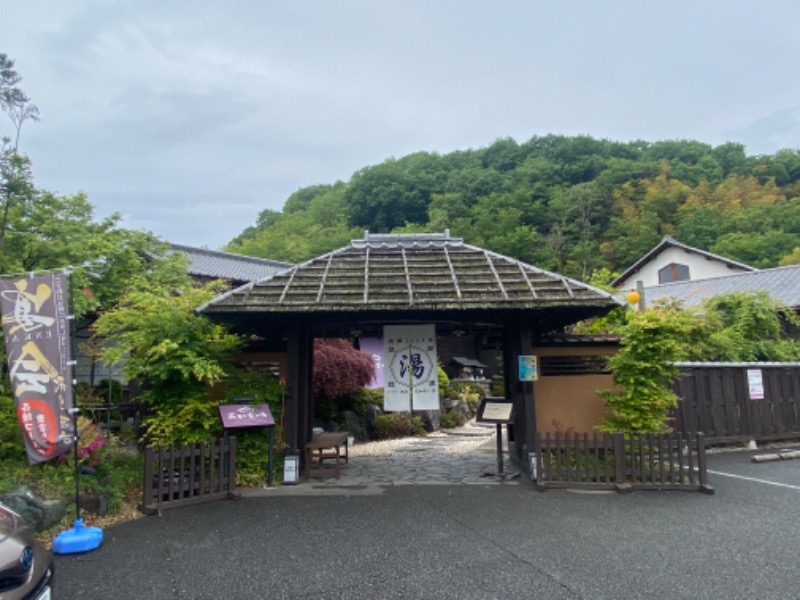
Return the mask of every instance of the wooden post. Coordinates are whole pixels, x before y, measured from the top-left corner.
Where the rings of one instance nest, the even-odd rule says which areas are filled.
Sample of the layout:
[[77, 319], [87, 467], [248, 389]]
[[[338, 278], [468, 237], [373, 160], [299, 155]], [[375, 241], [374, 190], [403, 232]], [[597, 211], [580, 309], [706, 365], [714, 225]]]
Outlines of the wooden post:
[[513, 400], [515, 407], [515, 416], [513, 426], [513, 445], [509, 442], [509, 449], [513, 453], [524, 470], [528, 471], [530, 467], [528, 453], [533, 451], [536, 427], [535, 405], [532, 382], [523, 382], [519, 380], [518, 368], [519, 356], [530, 354], [532, 350], [531, 327], [527, 321], [506, 324], [504, 335], [503, 359], [506, 394]]
[[503, 445], [502, 424], [498, 423], [496, 425], [496, 436], [497, 458], [497, 474], [502, 476], [504, 472], [503, 455]]
[[616, 490], [621, 492], [626, 491], [632, 491], [630, 483], [626, 482], [625, 473], [625, 445], [624, 434], [620, 432], [613, 433], [614, 458], [615, 462], [615, 484]]

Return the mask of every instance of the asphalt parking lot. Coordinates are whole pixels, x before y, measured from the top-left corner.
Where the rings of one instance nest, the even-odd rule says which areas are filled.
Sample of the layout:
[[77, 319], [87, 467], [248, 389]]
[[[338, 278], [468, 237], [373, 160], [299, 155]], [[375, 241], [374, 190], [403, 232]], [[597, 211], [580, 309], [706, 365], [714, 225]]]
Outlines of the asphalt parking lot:
[[680, 492], [582, 493], [556, 490], [537, 492], [531, 484], [412, 486], [389, 487], [378, 495], [290, 495], [251, 497], [178, 509], [106, 529], [102, 547], [92, 553], [57, 557], [56, 597], [73, 599], [360, 598], [798, 598], [797, 558], [800, 553], [800, 460], [751, 464], [752, 451], [710, 454], [708, 463], [716, 495]]

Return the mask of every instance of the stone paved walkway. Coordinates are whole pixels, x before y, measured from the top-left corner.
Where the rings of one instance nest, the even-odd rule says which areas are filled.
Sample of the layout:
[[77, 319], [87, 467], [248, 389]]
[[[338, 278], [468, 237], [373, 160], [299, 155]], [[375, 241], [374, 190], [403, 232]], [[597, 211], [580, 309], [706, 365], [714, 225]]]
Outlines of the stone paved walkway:
[[387, 487], [414, 485], [517, 485], [525, 478], [508, 459], [508, 452], [504, 453], [504, 473], [498, 477], [495, 428], [471, 424], [465, 427], [414, 438], [356, 445], [351, 449], [349, 463], [342, 466], [339, 480], [333, 476], [333, 466], [330, 462], [330, 477], [319, 476], [308, 479], [302, 478], [299, 484], [292, 486], [277, 486], [270, 488], [243, 490], [243, 496], [298, 495], [361, 495], [382, 494]]

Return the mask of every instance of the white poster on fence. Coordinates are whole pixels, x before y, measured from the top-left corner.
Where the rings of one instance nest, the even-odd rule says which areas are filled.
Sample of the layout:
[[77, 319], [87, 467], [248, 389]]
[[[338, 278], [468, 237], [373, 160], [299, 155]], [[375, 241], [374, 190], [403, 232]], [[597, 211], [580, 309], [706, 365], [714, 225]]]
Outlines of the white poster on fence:
[[435, 410], [440, 409], [439, 400], [435, 325], [410, 325], [406, 326], [384, 326], [384, 411]]
[[749, 394], [750, 400], [759, 400], [764, 399], [764, 389], [762, 371], [761, 369], [748, 369], [747, 372]]

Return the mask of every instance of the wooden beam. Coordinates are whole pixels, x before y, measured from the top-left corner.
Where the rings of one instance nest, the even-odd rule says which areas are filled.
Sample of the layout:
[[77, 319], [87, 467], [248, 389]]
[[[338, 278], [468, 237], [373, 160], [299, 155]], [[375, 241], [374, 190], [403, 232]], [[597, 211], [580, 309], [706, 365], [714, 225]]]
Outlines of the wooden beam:
[[520, 467], [526, 471], [530, 469], [528, 457], [530, 453], [534, 451], [534, 443], [537, 426], [536, 421], [535, 400], [533, 392], [533, 383], [519, 381], [518, 370], [519, 356], [528, 355], [532, 352], [532, 333], [530, 324], [524, 319], [520, 322], [508, 323], [505, 328], [504, 335], [503, 354], [504, 376], [506, 393], [515, 403], [515, 421], [513, 425], [513, 443], [509, 444], [510, 451]]
[[484, 255], [492, 272], [503, 295], [504, 299], [508, 300], [509, 298], [508, 294], [503, 284], [499, 274], [496, 269], [492, 261], [492, 258], [488, 251], [484, 251]]
[[320, 280], [316, 302], [318, 304], [320, 303], [323, 295], [327, 278], [333, 259], [334, 255], [332, 253], [328, 259], [325, 268], [324, 272]]
[[370, 251], [370, 247], [366, 247], [365, 262], [364, 287], [363, 303], [366, 305], [368, 303], [369, 295], [369, 271]]
[[444, 251], [445, 255], [450, 271], [452, 277], [455, 290], [457, 294], [458, 299], [461, 300], [462, 298], [462, 294], [458, 282], [458, 280], [447, 246], [444, 246]]
[[406, 248], [401, 249], [406, 281], [408, 292], [408, 301], [409, 305], [413, 305], [414, 303], [413, 291], [407, 257]]
[[297, 322], [289, 328], [287, 343], [287, 388], [284, 408], [283, 423], [283, 438], [288, 447], [287, 454], [302, 456], [305, 443], [311, 439], [311, 422], [313, 418], [312, 380], [313, 360], [313, 341], [309, 326]]

